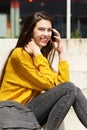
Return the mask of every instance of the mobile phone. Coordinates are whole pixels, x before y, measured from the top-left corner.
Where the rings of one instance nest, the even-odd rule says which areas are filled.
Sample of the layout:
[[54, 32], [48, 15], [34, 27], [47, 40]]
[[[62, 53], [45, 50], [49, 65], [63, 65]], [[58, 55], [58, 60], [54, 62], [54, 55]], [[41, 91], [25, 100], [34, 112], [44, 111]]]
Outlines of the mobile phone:
[[52, 36], [51, 37], [52, 41], [55, 41], [55, 36], [54, 38], [55, 35], [53, 31], [52, 32]]

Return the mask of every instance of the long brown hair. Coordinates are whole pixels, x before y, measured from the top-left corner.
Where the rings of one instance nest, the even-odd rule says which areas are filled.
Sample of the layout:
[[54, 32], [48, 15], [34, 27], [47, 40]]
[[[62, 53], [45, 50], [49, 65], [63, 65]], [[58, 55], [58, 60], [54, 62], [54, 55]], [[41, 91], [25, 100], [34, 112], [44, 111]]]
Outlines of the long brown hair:
[[[29, 15], [29, 17], [28, 17], [26, 22], [25, 23], [24, 27], [23, 27], [19, 37], [17, 43], [16, 47], [13, 49], [8, 57], [9, 59], [9, 57], [14, 49], [18, 47], [24, 48], [25, 45], [30, 41], [32, 37], [33, 31], [36, 25], [36, 23], [42, 19], [44, 19], [50, 21], [52, 25], [52, 28], [54, 28], [54, 25], [52, 16], [49, 15], [45, 12], [41, 12], [43, 11], [39, 12], [36, 12]], [[55, 51], [53, 49], [52, 43], [49, 41], [47, 45], [41, 49], [41, 51], [43, 55], [44, 56], [48, 59], [49, 63], [52, 63]], [[6, 65], [8, 60], [8, 58], [3, 69], [1, 77], [1, 79], [2, 81], [4, 76]], [[51, 38], [54, 39], [53, 35], [53, 33]]]
[[[23, 47], [31, 40], [33, 33], [33, 31], [36, 25], [36, 23], [42, 19], [44, 19], [50, 21], [52, 25], [52, 28], [54, 28], [54, 24], [53, 21], [52, 16], [49, 15], [45, 12], [34, 12], [36, 13], [32, 13], [31, 16], [30, 14], [22, 30], [17, 43], [16, 47]], [[41, 50], [42, 53], [47, 59], [48, 55], [53, 48], [53, 47], [50, 41], [49, 41], [47, 45], [48, 46], [43, 47]], [[52, 35], [52, 40], [53, 38], [53, 33]]]

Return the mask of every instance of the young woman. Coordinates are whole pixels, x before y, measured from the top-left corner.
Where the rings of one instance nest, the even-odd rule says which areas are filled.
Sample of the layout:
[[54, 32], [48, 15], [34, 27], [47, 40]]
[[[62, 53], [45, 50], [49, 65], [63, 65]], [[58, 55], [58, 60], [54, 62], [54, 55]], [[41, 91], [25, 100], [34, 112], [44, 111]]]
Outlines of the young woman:
[[[10, 100], [15, 101], [23, 105], [32, 110], [36, 118], [41, 126], [46, 123], [47, 123], [46, 128], [46, 130], [58, 130], [59, 127], [65, 117], [71, 106], [73, 106], [74, 109], [78, 117], [85, 127], [87, 128], [87, 101], [86, 99], [79, 88], [74, 85], [73, 83], [69, 82], [69, 69], [68, 64], [66, 60], [64, 51], [59, 32], [54, 28], [54, 25], [52, 20], [46, 13], [42, 12], [35, 12], [34, 14], [30, 15], [23, 28], [19, 38], [16, 46], [9, 56], [6, 66], [4, 69], [2, 77], [2, 81], [0, 93], [0, 100], [3, 101]], [[59, 57], [58, 68], [58, 72], [56, 72], [52, 69], [51, 64], [53, 58], [53, 54], [52, 56], [54, 50], [57, 51]]]

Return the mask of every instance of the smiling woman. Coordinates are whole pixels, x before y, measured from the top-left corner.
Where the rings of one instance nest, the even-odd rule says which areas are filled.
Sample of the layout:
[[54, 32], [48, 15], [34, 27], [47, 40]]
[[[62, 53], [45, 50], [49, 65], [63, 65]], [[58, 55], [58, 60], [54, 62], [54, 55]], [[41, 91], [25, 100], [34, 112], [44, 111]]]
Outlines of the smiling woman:
[[[31, 109], [34, 114], [35, 117], [40, 125], [43, 126], [46, 122], [46, 130], [58, 130], [63, 120], [71, 107], [71, 105], [74, 109], [78, 117], [85, 127], [87, 128], [87, 101], [81, 90], [72, 83], [70, 82], [69, 71], [69, 67], [66, 58], [62, 42], [61, 41], [60, 34], [56, 28], [54, 28], [54, 24], [51, 16], [44, 12], [35, 12], [29, 16], [22, 30], [18, 39], [16, 47], [12, 50], [5, 65], [5, 67], [3, 71], [1, 87], [0, 92], [0, 100], [3, 101], [9, 101], [7, 100], [18, 102], [18, 103], [23, 105], [24, 109], [26, 106], [29, 110]], [[53, 58], [49, 55], [56, 51], [58, 55], [58, 72], [55, 72], [52, 67], [50, 63], [50, 58]]]

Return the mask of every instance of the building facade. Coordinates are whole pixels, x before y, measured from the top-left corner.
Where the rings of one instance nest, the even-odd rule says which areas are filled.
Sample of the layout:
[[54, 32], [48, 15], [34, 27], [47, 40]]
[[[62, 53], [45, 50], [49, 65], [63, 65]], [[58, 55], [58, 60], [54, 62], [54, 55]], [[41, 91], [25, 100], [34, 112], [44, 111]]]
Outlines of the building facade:
[[[18, 37], [26, 19], [31, 12], [38, 11], [45, 11], [53, 15], [54, 17], [55, 24], [57, 29], [58, 29], [60, 33], [62, 38], [66, 38], [66, 14], [67, 16], [66, 11], [67, 10], [66, 8], [67, 0], [0, 0], [0, 29], [1, 27], [0, 36], [2, 38], [16, 38]], [[87, 0], [71, 0], [71, 38], [87, 38], [87, 10], [86, 12], [87, 4]]]

